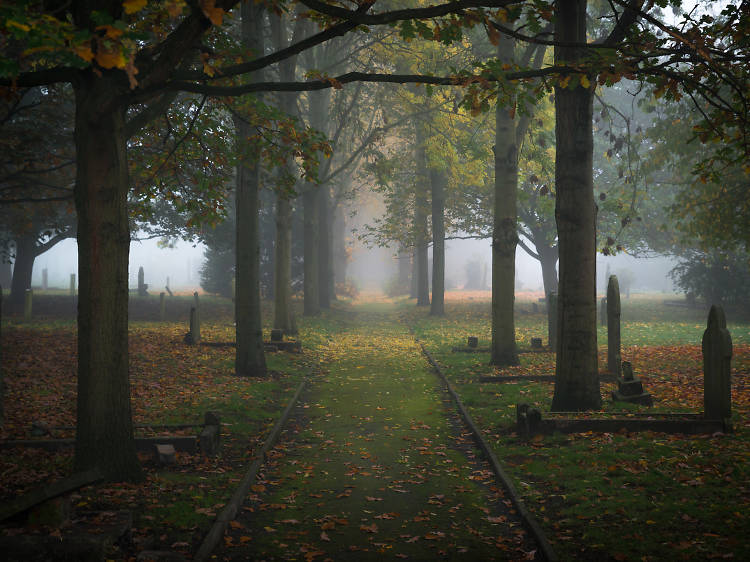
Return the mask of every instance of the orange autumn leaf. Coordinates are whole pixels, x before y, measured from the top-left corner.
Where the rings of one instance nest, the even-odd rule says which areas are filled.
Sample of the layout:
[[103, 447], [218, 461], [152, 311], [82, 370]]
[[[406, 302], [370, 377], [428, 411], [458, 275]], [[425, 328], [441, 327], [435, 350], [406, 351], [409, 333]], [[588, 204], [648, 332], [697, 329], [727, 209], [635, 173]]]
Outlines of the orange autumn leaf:
[[200, 0], [200, 6], [203, 13], [212, 23], [213, 25], [218, 26], [222, 25], [224, 11], [223, 9], [215, 6], [215, 0]]

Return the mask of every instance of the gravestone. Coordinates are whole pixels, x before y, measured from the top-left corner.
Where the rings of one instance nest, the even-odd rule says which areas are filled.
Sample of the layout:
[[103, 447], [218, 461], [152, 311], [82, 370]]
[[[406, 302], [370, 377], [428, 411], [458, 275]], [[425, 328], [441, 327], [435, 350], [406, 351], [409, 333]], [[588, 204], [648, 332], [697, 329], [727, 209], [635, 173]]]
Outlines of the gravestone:
[[547, 303], [548, 321], [548, 340], [550, 349], [554, 350], [556, 349], [557, 333], [558, 296], [556, 292], [551, 292], [547, 295], [548, 305]]
[[161, 291], [160, 296], [160, 321], [164, 321], [165, 319], [165, 293]]
[[196, 345], [200, 343], [200, 325], [196, 307], [191, 307], [190, 311], [189, 332], [185, 336], [184, 340], [186, 344], [192, 345]]
[[45, 267], [42, 271], [42, 287], [43, 291], [48, 289], [48, 271]]
[[283, 341], [283, 330], [276, 328], [275, 328], [271, 330], [270, 339], [271, 342], [279, 342]]
[[606, 297], [601, 299], [600, 306], [599, 315], [600, 325], [605, 326], [607, 325], [607, 301]]
[[70, 278], [69, 293], [71, 297], [75, 297], [76, 291], [76, 275], [74, 274], [70, 274]]
[[731, 417], [731, 374], [732, 342], [730, 334], [726, 327], [726, 319], [722, 306], [712, 305], [708, 317], [707, 328], [703, 335], [702, 344], [704, 379], [704, 418], [709, 419], [725, 420]]
[[138, 272], [138, 295], [142, 297], [149, 295], [147, 292], [148, 286], [145, 282], [144, 268], [141, 266]]
[[217, 455], [219, 451], [221, 424], [219, 414], [210, 411], [205, 414], [203, 431], [202, 429], [199, 438], [201, 452], [206, 456], [213, 456]]
[[24, 306], [24, 317], [25, 321], [30, 321], [32, 317], [32, 309], [33, 293], [32, 289], [26, 289], [25, 293]]
[[199, 312], [197, 307], [191, 307], [190, 316], [190, 331], [192, 339], [195, 344], [199, 343], [201, 338], [200, 333], [200, 323]]
[[644, 392], [642, 382], [638, 378], [634, 376], [631, 362], [623, 361], [621, 368], [622, 376], [617, 378], [618, 390], [612, 392], [612, 400], [640, 404], [648, 406], [653, 406], [653, 399], [649, 393]]
[[467, 339], [467, 345], [468, 347], [473, 349], [478, 347], [478, 337], [474, 336], [469, 336]]
[[612, 275], [609, 279], [606, 298], [607, 324], [608, 360], [608, 370], [612, 375], [621, 376], [621, 340], [620, 329], [621, 311], [619, 285], [617, 276]]
[[171, 444], [155, 444], [155, 457], [158, 463], [164, 465], [174, 464], [176, 461], [176, 452], [174, 446]]
[[531, 348], [534, 349], [541, 349], [542, 347], [542, 338], [531, 338], [530, 343], [531, 341]]

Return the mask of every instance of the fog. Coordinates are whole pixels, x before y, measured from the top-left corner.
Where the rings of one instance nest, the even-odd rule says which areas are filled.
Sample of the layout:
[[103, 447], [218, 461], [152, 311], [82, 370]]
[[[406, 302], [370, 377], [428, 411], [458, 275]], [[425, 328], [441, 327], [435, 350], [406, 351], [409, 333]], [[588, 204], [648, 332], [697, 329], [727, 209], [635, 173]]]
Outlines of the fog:
[[[153, 292], [162, 292], [169, 276], [170, 290], [184, 291], [198, 289], [200, 284], [199, 270], [203, 260], [203, 246], [180, 241], [174, 248], [160, 248], [156, 240], [132, 242], [130, 248], [129, 273], [129, 286], [133, 288], [137, 287], [138, 268], [143, 266], [145, 281]], [[48, 271], [48, 287], [69, 288], [70, 274], [77, 273], [78, 264], [77, 253], [77, 243], [75, 239], [68, 239], [56, 245], [49, 251], [41, 255], [36, 259], [32, 276], [32, 286], [42, 286], [42, 271], [45, 267]]]
[[[169, 279], [170, 289], [177, 291], [200, 290], [200, 268], [203, 261], [203, 245], [180, 241], [174, 248], [161, 248], [155, 239], [130, 243], [129, 287], [136, 288], [139, 267], [144, 267], [145, 281], [154, 293], [161, 291]], [[606, 256], [599, 254], [597, 258], [597, 292], [605, 293], [606, 273], [617, 274], [623, 287], [627, 285], [628, 278], [632, 277], [631, 292], [673, 292], [674, 288], [668, 272], [677, 262], [667, 258], [634, 258], [625, 254]], [[389, 279], [397, 274], [397, 264], [393, 249], [386, 248], [368, 248], [355, 241], [351, 261], [347, 268], [347, 277], [361, 289], [371, 291], [380, 291]], [[470, 262], [478, 262], [486, 271], [487, 290], [491, 282], [491, 249], [489, 240], [447, 240], [446, 245], [446, 289], [462, 289], [467, 283], [467, 267]], [[48, 269], [48, 283], [50, 287], [68, 288], [71, 273], [77, 273], [77, 244], [73, 238], [62, 242], [36, 259], [31, 285], [42, 286], [42, 269]], [[519, 247], [516, 253], [516, 289], [520, 291], [543, 291], [540, 264]]]
[[[674, 292], [674, 286], [667, 273], [676, 265], [676, 261], [665, 257], [651, 258], [636, 258], [622, 253], [615, 256], [597, 255], [597, 291], [601, 293], [606, 292], [606, 275], [609, 267], [609, 274], [617, 274], [623, 286], [627, 284], [628, 278], [632, 277], [631, 292]], [[361, 245], [356, 245], [346, 274], [362, 289], [379, 290], [397, 271], [396, 257], [393, 250], [385, 248], [368, 249]], [[487, 290], [491, 281], [491, 250], [490, 240], [446, 240], [446, 289], [462, 289], [467, 283], [467, 265], [471, 262], [477, 261], [487, 268]], [[520, 291], [543, 291], [542, 274], [539, 263], [518, 246], [516, 254], [516, 289]]]

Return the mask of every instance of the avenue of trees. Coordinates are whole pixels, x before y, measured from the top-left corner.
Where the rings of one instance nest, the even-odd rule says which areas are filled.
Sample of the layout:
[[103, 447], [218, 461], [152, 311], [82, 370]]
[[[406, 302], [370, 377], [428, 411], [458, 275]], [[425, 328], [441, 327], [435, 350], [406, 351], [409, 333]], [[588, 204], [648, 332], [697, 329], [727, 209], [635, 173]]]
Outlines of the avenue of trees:
[[[517, 364], [513, 309], [515, 248], [519, 245], [542, 263], [545, 291], [559, 293], [554, 410], [583, 410], [600, 407], [596, 330], [596, 253], [626, 250], [681, 253], [697, 265], [732, 256], [741, 268], [750, 237], [744, 214], [748, 204], [748, 39], [750, 8], [745, 1], [727, 2], [710, 14], [701, 9], [685, 12], [677, 0], [556, 0], [458, 0], [444, 3], [371, 1], [361, 2], [196, 0], [75, 0], [67, 3], [8, 2], [0, 5], [0, 86], [3, 90], [3, 138], [15, 141], [0, 164], [1, 235], [20, 275], [23, 252], [37, 253], [75, 230], [79, 251], [77, 470], [96, 469], [112, 481], [141, 478], [133, 437], [128, 374], [128, 256], [130, 239], [139, 227], [156, 236], [201, 238], [235, 279], [237, 376], [266, 376], [260, 316], [263, 267], [270, 267], [275, 327], [294, 332], [290, 298], [295, 278], [301, 279], [305, 315], [330, 306], [344, 261], [342, 210], [361, 181], [377, 184], [389, 211], [369, 235], [414, 262], [414, 296], [435, 315], [444, 314], [444, 243], [451, 236], [489, 236], [492, 241], [492, 364]], [[638, 93], [639, 113], [623, 111], [613, 98], [631, 99]], [[667, 207], [674, 227], [660, 228], [659, 211]], [[699, 275], [686, 266], [680, 278], [685, 287]], [[49, 131], [28, 125], [39, 120], [50, 125]], [[432, 246], [431, 294], [427, 257]]]

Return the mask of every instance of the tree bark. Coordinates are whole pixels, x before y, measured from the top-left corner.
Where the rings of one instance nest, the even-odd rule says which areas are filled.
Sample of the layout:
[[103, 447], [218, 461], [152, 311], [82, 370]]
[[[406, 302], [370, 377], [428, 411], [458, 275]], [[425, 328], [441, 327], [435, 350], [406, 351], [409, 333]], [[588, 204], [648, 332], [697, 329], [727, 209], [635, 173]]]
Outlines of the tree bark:
[[15, 312], [23, 309], [25, 291], [31, 287], [33, 268], [34, 262], [37, 255], [36, 246], [35, 233], [32, 233], [20, 236], [15, 240], [15, 255], [13, 272], [11, 284], [11, 289], [8, 301], [9, 308]]
[[445, 173], [434, 169], [430, 169], [432, 218], [433, 257], [432, 268], [432, 294], [430, 315], [442, 317], [445, 313], [444, 303], [445, 297], [445, 227], [444, 220], [445, 190], [446, 178]]
[[[514, 321], [515, 261], [516, 247], [518, 243], [517, 219], [518, 150], [516, 140], [516, 123], [514, 118], [515, 98], [511, 97], [506, 104], [498, 103], [496, 107], [495, 180], [492, 249], [492, 338], [490, 364], [498, 366], [519, 365], [519, 360], [516, 346]], [[498, 46], [498, 58], [500, 62], [510, 64], [514, 61], [515, 42], [510, 38], [502, 34]]]
[[428, 270], [428, 246], [429, 242], [428, 225], [428, 204], [426, 190], [428, 178], [424, 135], [420, 124], [418, 122], [415, 127], [416, 145], [415, 153], [416, 165], [415, 198], [414, 223], [415, 248], [416, 252], [416, 288], [417, 306], [430, 306]]
[[[584, 88], [579, 84], [575, 88], [555, 86], [556, 114], [556, 152], [555, 173], [557, 192], [555, 214], [558, 228], [560, 263], [556, 376], [552, 410], [561, 411], [596, 409], [601, 406], [597, 357], [595, 273], [596, 233], [595, 229], [596, 209], [593, 194], [593, 182], [592, 87]], [[558, 0], [556, 14], [555, 37], [558, 42], [586, 42], [586, 0]], [[575, 47], [555, 47], [555, 64], [575, 65], [582, 55]]]
[[320, 303], [318, 261], [319, 231], [317, 218], [317, 201], [318, 185], [308, 184], [303, 195], [304, 229], [304, 304], [303, 315], [308, 316], [314, 316], [320, 314]]
[[277, 197], [276, 220], [276, 234], [274, 276], [274, 328], [283, 330], [285, 334], [293, 332], [291, 313], [291, 250], [292, 240], [291, 236], [292, 216], [292, 208], [291, 201], [286, 194], [279, 193]]
[[330, 309], [331, 301], [330, 279], [329, 278], [331, 270], [330, 262], [331, 258], [330, 243], [331, 239], [330, 232], [330, 189], [328, 185], [320, 185], [317, 200], [317, 211], [319, 230], [318, 264], [320, 308], [325, 309]]
[[107, 480], [140, 480], [143, 475], [136, 453], [131, 414], [128, 366], [128, 265], [130, 237], [127, 202], [129, 183], [124, 125], [125, 107], [118, 103], [121, 93], [117, 85], [121, 77], [113, 72], [100, 78], [91, 70], [80, 72], [74, 84], [76, 99], [75, 135], [77, 162], [75, 199], [78, 221], [79, 281], [78, 318], [78, 368], [77, 427], [74, 465], [76, 471], [99, 469]]
[[334, 210], [332, 230], [333, 236], [332, 244], [333, 264], [333, 276], [334, 284], [340, 284], [342, 285], [346, 283], [346, 271], [349, 257], [346, 242], [346, 217], [340, 202]]
[[558, 292], [558, 282], [557, 269], [558, 255], [557, 246], [550, 247], [537, 245], [536, 247], [542, 271], [543, 284], [545, 295], [547, 295], [551, 292]]
[[[236, 246], [235, 301], [236, 336], [235, 374], [239, 376], [266, 377], [267, 373], [263, 344], [260, 286], [260, 164], [256, 155], [248, 151], [249, 157], [237, 167], [236, 190]], [[263, 52], [262, 7], [250, 2], [243, 2], [241, 8], [243, 45], [254, 52]], [[238, 119], [235, 124], [239, 142], [251, 142], [252, 126]], [[256, 75], [255, 80], [263, 79]]]

